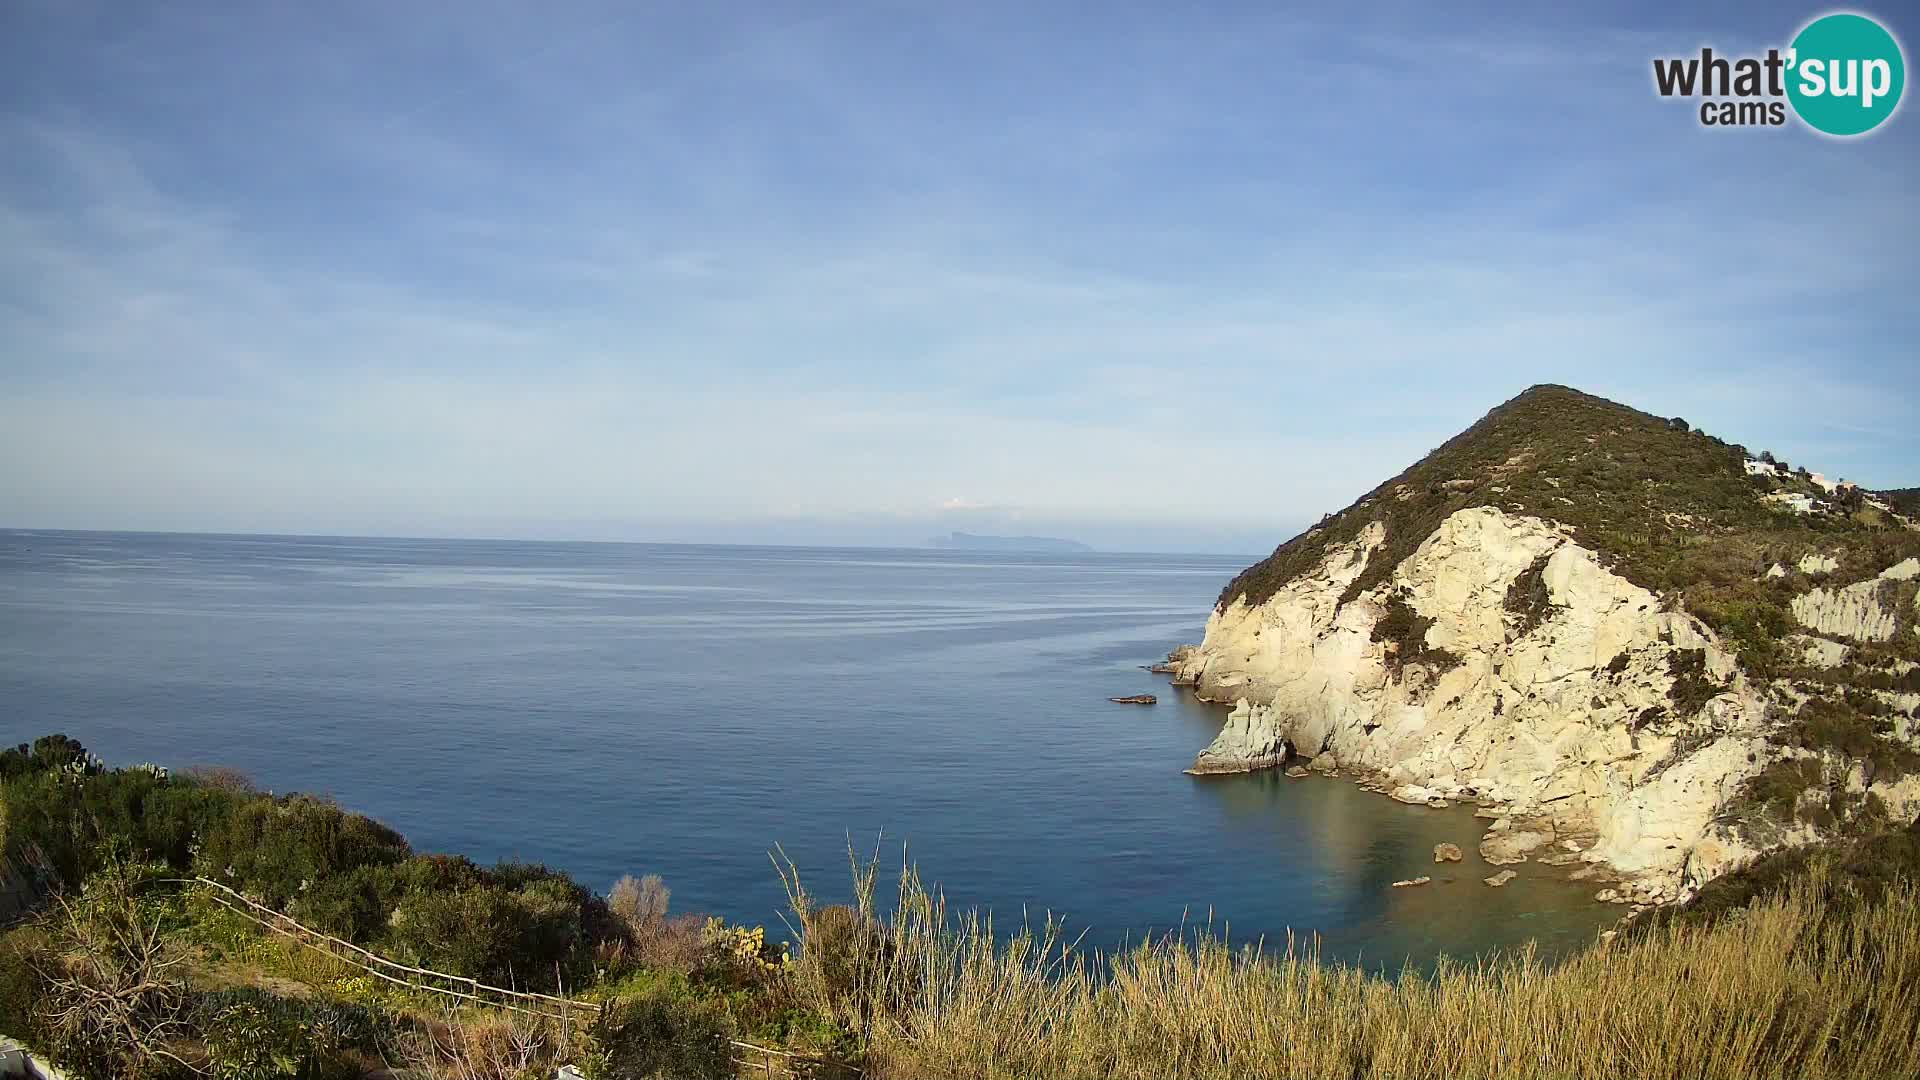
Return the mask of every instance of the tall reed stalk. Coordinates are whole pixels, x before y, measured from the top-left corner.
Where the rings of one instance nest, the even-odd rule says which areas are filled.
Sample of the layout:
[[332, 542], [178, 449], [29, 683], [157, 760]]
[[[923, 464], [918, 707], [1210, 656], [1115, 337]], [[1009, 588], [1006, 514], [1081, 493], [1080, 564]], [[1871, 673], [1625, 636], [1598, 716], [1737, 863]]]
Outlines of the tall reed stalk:
[[823, 912], [783, 853], [777, 856], [803, 946], [795, 977], [802, 994], [861, 1034], [869, 1076], [997, 1078], [1428, 1078], [1796, 1078], [1920, 1076], [1920, 888], [1902, 882], [1871, 905], [1824, 906], [1822, 895], [1845, 887], [1817, 867], [1785, 893], [1711, 926], [1671, 925], [1596, 946], [1551, 968], [1530, 950], [1475, 963], [1442, 962], [1430, 975], [1409, 970], [1393, 981], [1320, 960], [1313, 946], [1289, 939], [1281, 948], [1233, 947], [1204, 927], [1103, 956], [1064, 938], [1057, 919], [996, 936], [991, 918], [971, 910], [955, 914], [904, 859], [893, 910], [876, 909], [877, 860], [850, 855], [855, 889], [848, 930], [828, 941], [815, 933]]

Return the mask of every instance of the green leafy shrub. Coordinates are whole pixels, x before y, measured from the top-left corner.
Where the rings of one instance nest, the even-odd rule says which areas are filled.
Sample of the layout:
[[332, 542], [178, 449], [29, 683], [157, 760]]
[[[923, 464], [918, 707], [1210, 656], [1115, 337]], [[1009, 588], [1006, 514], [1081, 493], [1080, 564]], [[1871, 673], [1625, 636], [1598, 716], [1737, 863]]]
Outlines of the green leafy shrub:
[[1723, 690], [1722, 686], [1711, 678], [1706, 662], [1705, 649], [1675, 650], [1668, 655], [1668, 669], [1674, 680], [1667, 694], [1678, 716], [1693, 716]]
[[1824, 770], [1819, 760], [1807, 758], [1790, 758], [1774, 762], [1745, 782], [1742, 791], [1742, 799], [1776, 821], [1789, 822], [1795, 819], [1800, 799], [1805, 792], [1824, 782]]
[[563, 874], [541, 866], [508, 862], [488, 871], [460, 858], [429, 856], [410, 859], [395, 869], [396, 884], [402, 889], [388, 922], [387, 944], [425, 966], [504, 987], [553, 987], [557, 981], [576, 981], [590, 973], [594, 942], [613, 931], [605, 902]]
[[1789, 658], [1783, 642], [1797, 628], [1790, 611], [1790, 594], [1785, 586], [1755, 581], [1740, 581], [1728, 584], [1702, 583], [1693, 592], [1689, 607], [1732, 647], [1742, 666], [1756, 676], [1769, 677], [1778, 674]]
[[602, 901], [569, 878], [557, 874], [530, 880], [521, 880], [510, 896], [522, 914], [522, 931], [514, 951], [519, 977], [524, 980], [531, 978], [544, 985], [558, 973], [564, 978], [572, 973], [568, 969], [584, 956], [584, 946], [588, 944], [588, 922], [594, 919], [594, 909]]
[[363, 815], [348, 813], [330, 801], [302, 795], [238, 800], [223, 822], [203, 836], [196, 866], [201, 875], [237, 886], [268, 905], [284, 908], [313, 884], [364, 866], [394, 866], [412, 853], [401, 835]]
[[1524, 637], [1540, 626], [1550, 616], [1552, 607], [1548, 588], [1544, 580], [1544, 572], [1550, 555], [1541, 555], [1521, 572], [1509, 586], [1504, 601], [1505, 610], [1516, 617], [1516, 637]]
[[1894, 780], [1920, 768], [1920, 752], [1893, 735], [1894, 725], [1877, 700], [1855, 689], [1838, 697], [1813, 697], [1803, 704], [1789, 725], [1776, 736], [1776, 741], [1809, 750], [1828, 751], [1866, 763], [1874, 780]]
[[371, 943], [384, 935], [401, 892], [399, 878], [393, 867], [382, 865], [367, 865], [313, 880], [289, 905], [289, 914], [307, 925], [350, 941]]
[[[1687, 904], [1653, 910], [1630, 925], [1631, 934], [1646, 934], [1670, 923], [1708, 924], [1809, 883], [1818, 884], [1822, 906], [1831, 918], [1877, 904], [1894, 887], [1920, 880], [1920, 819], [1903, 827], [1850, 839], [1790, 848], [1765, 855], [1747, 866], [1710, 881]], [[1817, 876], [1809, 873], [1817, 867], [1827, 871]]]
[[[321, 930], [368, 947], [397, 949], [457, 975], [548, 990], [590, 976], [596, 943], [620, 935], [604, 901], [560, 871], [512, 861], [487, 869], [459, 856], [415, 855], [398, 832], [322, 799], [299, 795], [269, 797], [237, 784], [191, 775], [172, 777], [160, 769], [74, 770], [72, 763], [90, 761], [81, 745], [61, 735], [4, 751], [6, 779], [0, 782], [0, 821], [4, 821], [4, 855], [16, 866], [46, 866], [52, 884], [74, 889], [101, 869], [107, 839], [135, 861], [158, 861], [177, 875], [196, 874], [222, 882]], [[676, 922], [671, 942], [698, 941], [698, 920], [692, 928]]]
[[164, 773], [138, 767], [79, 776], [67, 772], [36, 773], [0, 784], [0, 802], [10, 823], [6, 839], [8, 856], [18, 857], [29, 852], [55, 870], [61, 883], [74, 888], [100, 868], [95, 859], [109, 842], [123, 846], [123, 853], [143, 861], [157, 860], [179, 868], [189, 860], [196, 837], [225, 811], [225, 800], [170, 781]]
[[605, 1057], [604, 1076], [610, 1080], [640, 1080], [647, 1077], [680, 1080], [720, 1080], [734, 1076], [732, 1049], [728, 1042], [737, 1032], [722, 1002], [696, 992], [683, 980], [656, 981], [638, 994], [607, 1008], [595, 1025], [590, 1036]]
[[258, 988], [228, 988], [199, 994], [187, 1009], [191, 1024], [199, 1032], [209, 1054], [208, 1066], [214, 1076], [231, 1080], [250, 1080], [255, 1077], [293, 1077], [302, 1080], [356, 1080], [363, 1073], [352, 1050], [376, 1056], [390, 1043], [396, 1030], [392, 1019], [357, 1005], [282, 997]]
[[325, 1025], [307, 1024], [283, 1011], [266, 1009], [253, 1002], [241, 1001], [226, 1006], [206, 1023], [202, 1035], [208, 1055], [208, 1071], [219, 1080], [264, 1080], [271, 1077], [352, 1079], [360, 1070], [341, 1059], [340, 1034]]
[[36, 739], [32, 744], [24, 743], [0, 751], [0, 781], [43, 772], [57, 772], [88, 761], [90, 757], [83, 745], [64, 734], [52, 734]]
[[509, 988], [525, 985], [528, 975], [537, 975], [541, 967], [518, 956], [515, 944], [526, 933], [526, 914], [505, 888], [482, 883], [445, 890], [418, 890], [407, 893], [395, 911], [389, 941], [393, 948], [419, 965]]
[[1434, 624], [1434, 619], [1419, 614], [1404, 595], [1397, 592], [1388, 597], [1385, 612], [1372, 628], [1371, 641], [1391, 643], [1394, 647], [1388, 650], [1386, 661], [1388, 668], [1397, 675], [1408, 663], [1419, 663], [1441, 668], [1451, 667], [1459, 662], [1459, 658], [1447, 650], [1427, 644], [1427, 633]]
[[37, 1005], [45, 999], [49, 989], [42, 973], [51, 962], [46, 935], [36, 927], [22, 927], [9, 932], [0, 941], [0, 1031], [25, 1040], [30, 1044], [41, 1044], [45, 1037]]

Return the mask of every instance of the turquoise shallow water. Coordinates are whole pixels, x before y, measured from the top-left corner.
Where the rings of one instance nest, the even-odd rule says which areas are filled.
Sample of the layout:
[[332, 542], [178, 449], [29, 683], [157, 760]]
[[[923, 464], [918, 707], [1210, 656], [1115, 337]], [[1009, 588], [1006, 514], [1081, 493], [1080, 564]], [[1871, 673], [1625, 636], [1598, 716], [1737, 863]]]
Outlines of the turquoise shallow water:
[[[1239, 558], [362, 539], [0, 532], [0, 737], [10, 742], [65, 729], [112, 762], [228, 763], [275, 789], [324, 791], [401, 829], [420, 849], [546, 861], [603, 890], [622, 873], [661, 873], [676, 907], [776, 925], [782, 895], [767, 853], [779, 843], [826, 896], [845, 890], [847, 840], [898, 859], [901, 844], [955, 904], [992, 906], [1002, 923], [1052, 910], [1098, 946], [1210, 919], [1238, 940], [1321, 934], [1324, 954], [1388, 967], [1539, 941], [1549, 954], [1586, 942], [1616, 915], [1581, 886], [1529, 865], [1503, 890], [1479, 884], [1493, 870], [1472, 854], [1482, 823], [1467, 811], [1408, 807], [1334, 779], [1290, 780], [1274, 773], [1196, 779], [1181, 772], [1224, 717], [1141, 669], [1178, 643], [1196, 640], [1217, 590], [1247, 561]], [[1431, 847], [1446, 840], [1470, 852], [1466, 863], [1435, 867]], [[1159, 694], [1154, 707], [1109, 705], [1109, 696]], [[1393, 890], [1390, 881], [1425, 874], [1435, 883]]]

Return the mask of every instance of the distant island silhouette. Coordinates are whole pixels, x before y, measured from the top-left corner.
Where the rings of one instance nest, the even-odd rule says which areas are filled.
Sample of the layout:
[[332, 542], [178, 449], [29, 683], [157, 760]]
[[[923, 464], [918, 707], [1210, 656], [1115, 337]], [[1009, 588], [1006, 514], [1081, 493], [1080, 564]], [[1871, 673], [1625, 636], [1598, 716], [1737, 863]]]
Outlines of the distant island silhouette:
[[1090, 552], [1094, 550], [1091, 546], [1074, 540], [1048, 537], [979, 535], [955, 531], [946, 536], [933, 538], [927, 542], [930, 546], [938, 548], [978, 550], [1056, 552]]

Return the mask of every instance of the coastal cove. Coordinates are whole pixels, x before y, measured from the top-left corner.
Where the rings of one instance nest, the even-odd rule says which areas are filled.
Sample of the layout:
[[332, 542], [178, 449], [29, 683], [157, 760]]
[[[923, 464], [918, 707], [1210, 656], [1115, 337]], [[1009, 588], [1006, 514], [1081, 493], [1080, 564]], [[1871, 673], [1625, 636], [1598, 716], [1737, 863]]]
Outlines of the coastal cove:
[[[226, 763], [273, 789], [324, 792], [399, 829], [420, 850], [546, 862], [603, 891], [622, 873], [660, 873], [673, 890], [673, 908], [775, 926], [784, 900], [766, 854], [777, 842], [828, 897], [845, 887], [846, 841], [897, 861], [901, 844], [956, 905], [991, 907], [1003, 923], [1053, 910], [1097, 947], [1208, 919], [1239, 941], [1321, 933], [1324, 955], [1390, 968], [1539, 940], [1548, 954], [1586, 944], [1620, 912], [1592, 901], [1592, 888], [1530, 864], [1505, 888], [1488, 889], [1474, 845], [1485, 825], [1468, 808], [1407, 807], [1338, 779], [1182, 775], [1226, 715], [1141, 668], [1197, 634], [1218, 591], [1248, 560], [1229, 557], [0, 532], [0, 690], [8, 743], [63, 729], [112, 762]], [[1431, 851], [1444, 841], [1464, 848], [1465, 862], [1435, 867]], [[1110, 705], [1109, 696], [1157, 693], [1153, 707]], [[1392, 881], [1426, 874], [1433, 884], [1394, 890]]]

